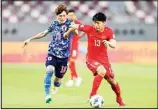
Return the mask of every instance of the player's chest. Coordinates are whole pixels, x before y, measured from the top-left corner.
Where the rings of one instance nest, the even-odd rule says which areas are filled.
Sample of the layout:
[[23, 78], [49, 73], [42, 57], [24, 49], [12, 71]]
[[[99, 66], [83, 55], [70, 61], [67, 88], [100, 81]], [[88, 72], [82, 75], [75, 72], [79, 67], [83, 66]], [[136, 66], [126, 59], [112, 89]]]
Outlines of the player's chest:
[[55, 26], [53, 32], [52, 30], [52, 34], [53, 40], [61, 41], [59, 40], [63, 39], [63, 37], [64, 33], [68, 30], [68, 26], [67, 25], [63, 25], [61, 26]]
[[67, 31], [68, 29], [68, 25], [64, 25], [58, 26], [59, 25], [55, 26], [52, 32], [52, 33], [56, 34], [57, 33], [63, 33]]
[[89, 39], [94, 40], [96, 39], [101, 40], [107, 40], [108, 38], [108, 33], [104, 32], [100, 33], [96, 32], [93, 32], [89, 33]]
[[108, 40], [108, 35], [107, 35], [104, 33], [99, 33], [101, 34], [95, 33], [90, 33], [88, 39], [89, 45], [95, 47], [99, 47], [103, 46], [103, 42], [104, 40]]

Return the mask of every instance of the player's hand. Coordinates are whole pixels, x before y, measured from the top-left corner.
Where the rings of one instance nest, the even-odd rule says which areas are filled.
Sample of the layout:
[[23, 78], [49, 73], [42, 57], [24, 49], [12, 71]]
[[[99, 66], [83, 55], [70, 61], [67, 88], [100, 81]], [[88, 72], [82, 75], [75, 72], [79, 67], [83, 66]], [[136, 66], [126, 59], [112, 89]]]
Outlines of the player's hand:
[[78, 29], [79, 24], [71, 24], [70, 27], [74, 29]]
[[107, 40], [103, 40], [104, 45], [106, 46], [110, 45], [109, 44]]
[[67, 40], [69, 33], [67, 32], [64, 33], [64, 38], [66, 38]]
[[23, 48], [32, 40], [28, 39], [24, 41]]

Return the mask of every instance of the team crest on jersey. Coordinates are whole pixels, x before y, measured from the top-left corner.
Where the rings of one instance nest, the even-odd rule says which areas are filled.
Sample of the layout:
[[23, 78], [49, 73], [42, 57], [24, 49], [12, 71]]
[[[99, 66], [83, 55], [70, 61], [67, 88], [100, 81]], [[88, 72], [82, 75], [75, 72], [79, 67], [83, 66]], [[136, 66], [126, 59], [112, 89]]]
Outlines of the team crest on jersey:
[[64, 24], [64, 26], [62, 26], [62, 30], [64, 33], [67, 29], [67, 28]]
[[52, 59], [52, 57], [50, 55], [48, 58], [48, 61], [51, 61]]

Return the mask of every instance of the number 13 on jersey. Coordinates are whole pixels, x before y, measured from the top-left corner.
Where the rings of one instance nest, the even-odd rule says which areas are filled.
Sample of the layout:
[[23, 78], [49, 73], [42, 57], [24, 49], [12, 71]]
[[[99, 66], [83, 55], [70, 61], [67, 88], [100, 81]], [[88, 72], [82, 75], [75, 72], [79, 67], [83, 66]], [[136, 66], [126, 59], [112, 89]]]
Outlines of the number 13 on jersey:
[[94, 45], [96, 46], [100, 46], [101, 44], [101, 40], [94, 40]]
[[[94, 40], [94, 45], [96, 46], [100, 46], [102, 41], [102, 40]], [[105, 41], [107, 40], [103, 40], [103, 43]]]

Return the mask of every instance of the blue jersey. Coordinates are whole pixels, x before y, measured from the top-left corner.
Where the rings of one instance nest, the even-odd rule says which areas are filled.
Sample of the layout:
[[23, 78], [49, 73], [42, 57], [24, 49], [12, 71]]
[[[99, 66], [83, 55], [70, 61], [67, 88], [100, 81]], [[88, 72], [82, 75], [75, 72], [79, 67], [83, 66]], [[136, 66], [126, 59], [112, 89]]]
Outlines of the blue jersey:
[[73, 20], [68, 20], [68, 18], [64, 24], [59, 24], [59, 22], [57, 21], [53, 21], [51, 25], [48, 29], [49, 32], [51, 32], [52, 39], [49, 45], [48, 54], [53, 55], [59, 58], [68, 58], [70, 54], [70, 47], [71, 37], [73, 36], [72, 33], [69, 35], [67, 39], [66, 39], [63, 37], [64, 33], [68, 30], [70, 25], [72, 21]]

